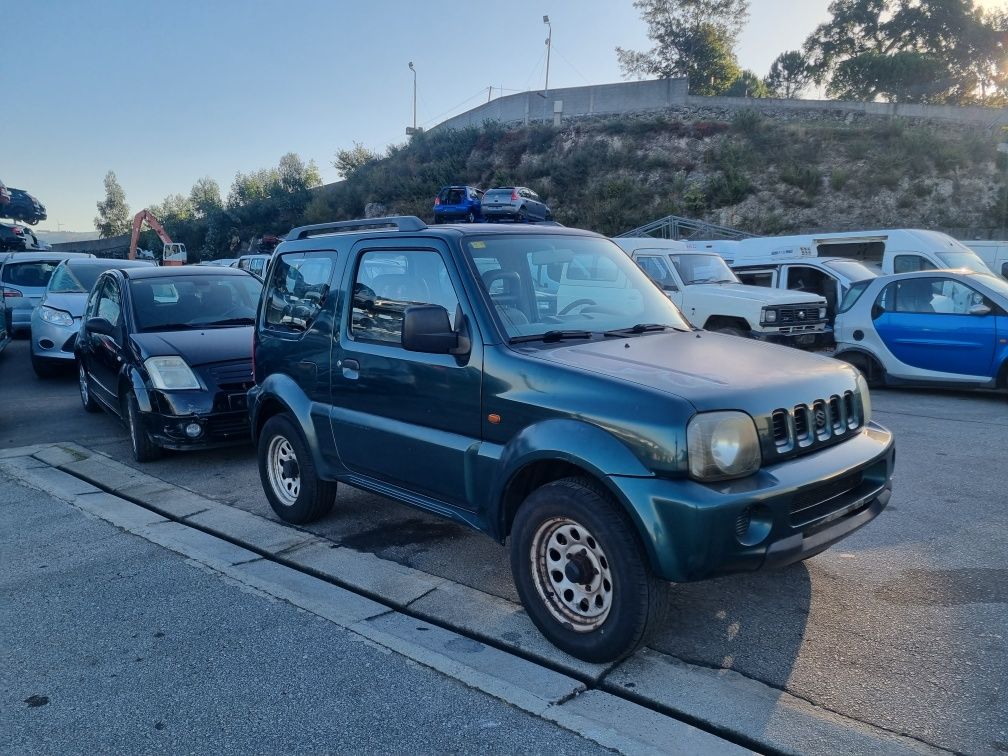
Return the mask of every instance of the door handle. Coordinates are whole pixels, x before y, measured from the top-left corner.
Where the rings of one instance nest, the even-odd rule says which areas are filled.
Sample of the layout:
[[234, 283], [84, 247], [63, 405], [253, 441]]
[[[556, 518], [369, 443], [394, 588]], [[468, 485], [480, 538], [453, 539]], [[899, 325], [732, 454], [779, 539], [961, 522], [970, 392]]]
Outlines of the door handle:
[[344, 377], [350, 380], [357, 380], [359, 377], [359, 362], [355, 359], [343, 359], [338, 362], [338, 366], [342, 369], [342, 373]]

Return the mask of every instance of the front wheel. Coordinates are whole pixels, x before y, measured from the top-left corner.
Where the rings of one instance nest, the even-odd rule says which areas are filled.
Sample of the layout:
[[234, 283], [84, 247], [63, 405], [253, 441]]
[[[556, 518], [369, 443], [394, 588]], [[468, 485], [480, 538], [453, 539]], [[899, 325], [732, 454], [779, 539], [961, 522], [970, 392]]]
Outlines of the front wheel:
[[262, 485], [273, 510], [282, 520], [296, 524], [303, 524], [315, 521], [326, 515], [334, 504], [337, 487], [335, 482], [325, 481], [319, 478], [310, 453], [294, 421], [290, 416], [281, 414], [271, 417], [265, 424], [260, 435], [258, 447], [258, 464]]
[[632, 653], [647, 637], [650, 630], [664, 615], [668, 584], [653, 575], [631, 524], [609, 495], [589, 479], [569, 478], [549, 483], [533, 491], [518, 510], [511, 532], [511, 569], [524, 608], [544, 636], [560, 649], [584, 661], [599, 663], [618, 660]]
[[89, 379], [82, 363], [78, 362], [79, 384], [80, 397], [85, 411], [92, 413], [97, 413], [101, 408], [91, 394]]
[[152, 442], [144, 427], [136, 397], [130, 392], [126, 402], [127, 425], [130, 435], [133, 454], [136, 461], [140, 463], [152, 461], [160, 457], [162, 452], [161, 448]]

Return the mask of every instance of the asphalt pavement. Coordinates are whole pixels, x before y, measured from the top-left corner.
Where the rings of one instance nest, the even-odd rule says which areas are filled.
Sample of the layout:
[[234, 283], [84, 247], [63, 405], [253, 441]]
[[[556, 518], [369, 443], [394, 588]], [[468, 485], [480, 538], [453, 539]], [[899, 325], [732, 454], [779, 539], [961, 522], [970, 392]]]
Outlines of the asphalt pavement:
[[[982, 753], [1008, 752], [1008, 464], [1008, 400], [1003, 394], [881, 390], [873, 393], [876, 419], [894, 431], [897, 441], [897, 469], [893, 501], [876, 521], [823, 554], [786, 569], [675, 587], [673, 615], [651, 646], [677, 659], [758, 680], [833, 712], [949, 750]], [[309, 529], [335, 543], [379, 556], [507, 599], [516, 600], [505, 551], [484, 536], [373, 495], [343, 486], [332, 514]], [[26, 342], [15, 342], [0, 359], [5, 390], [0, 397], [0, 448], [68, 439], [131, 464], [126, 433], [113, 417], [88, 415], [81, 410], [74, 376], [39, 382], [29, 370]], [[148, 474], [259, 515], [272, 516], [259, 482], [253, 449], [241, 447], [204, 453], [174, 454], [140, 467]]]

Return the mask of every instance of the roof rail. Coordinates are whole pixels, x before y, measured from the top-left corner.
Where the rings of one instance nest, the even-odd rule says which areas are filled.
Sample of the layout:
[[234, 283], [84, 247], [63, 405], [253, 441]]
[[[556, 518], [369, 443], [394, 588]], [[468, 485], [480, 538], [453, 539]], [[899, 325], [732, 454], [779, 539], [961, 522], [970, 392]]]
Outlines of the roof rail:
[[394, 228], [399, 231], [421, 231], [427, 228], [426, 224], [415, 216], [392, 216], [379, 218], [339, 221], [310, 225], [294, 228], [286, 235], [285, 240], [298, 240], [324, 234], [361, 229], [389, 229]]

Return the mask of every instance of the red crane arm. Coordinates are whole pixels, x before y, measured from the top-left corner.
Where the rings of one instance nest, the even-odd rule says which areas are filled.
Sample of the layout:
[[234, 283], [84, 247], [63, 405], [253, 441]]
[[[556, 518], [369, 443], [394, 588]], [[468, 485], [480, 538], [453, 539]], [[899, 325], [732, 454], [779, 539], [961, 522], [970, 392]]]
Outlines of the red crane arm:
[[136, 252], [139, 235], [143, 222], [146, 221], [148, 227], [155, 231], [155, 232], [164, 244], [173, 244], [172, 240], [163, 227], [153, 214], [149, 210], [145, 209], [138, 212], [133, 218], [131, 238], [128, 255], [128, 259], [133, 260], [136, 258]]

